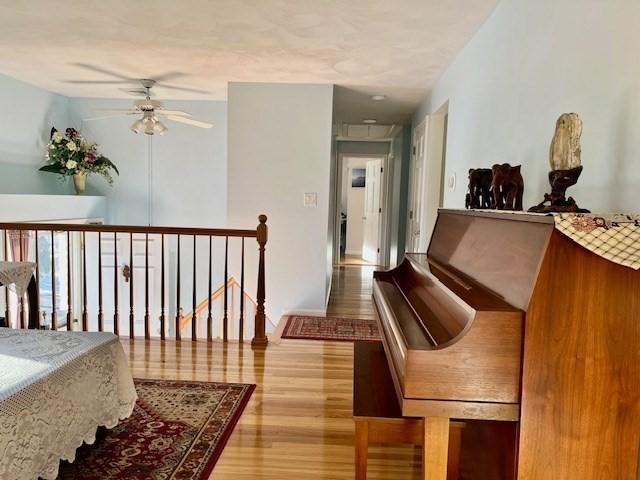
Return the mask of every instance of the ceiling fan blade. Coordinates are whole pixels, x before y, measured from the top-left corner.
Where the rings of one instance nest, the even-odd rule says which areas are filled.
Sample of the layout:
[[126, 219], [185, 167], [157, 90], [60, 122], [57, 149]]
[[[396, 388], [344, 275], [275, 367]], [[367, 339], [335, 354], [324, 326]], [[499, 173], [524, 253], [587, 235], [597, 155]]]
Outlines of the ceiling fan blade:
[[75, 84], [105, 84], [109, 85], [118, 84], [130, 84], [136, 81], [130, 80], [65, 80], [64, 83]]
[[153, 92], [149, 91], [148, 93], [146, 89], [140, 88], [133, 88], [119, 87], [118, 89], [121, 91], [131, 95], [138, 96], [142, 96], [146, 97], [147, 93], [150, 95], [148, 96], [154, 96]]
[[194, 88], [186, 87], [182, 87], [173, 85], [169, 85], [161, 83], [159, 87], [172, 90], [188, 92], [193, 93], [204, 94], [208, 94], [211, 92], [203, 90]]
[[151, 77], [152, 78], [157, 82], [161, 82], [174, 79], [180, 78], [186, 76], [186, 74], [181, 72], [173, 71], [171, 72], [167, 72], [167, 73]]
[[126, 113], [123, 113], [107, 115], [94, 117], [86, 118], [82, 119], [82, 122], [86, 122], [100, 120], [112, 118], [123, 117], [130, 115], [139, 114], [139, 112], [130, 112]]
[[134, 113], [140, 113], [138, 109], [132, 108], [107, 108], [101, 109], [103, 108], [93, 109], [100, 112], [125, 113], [129, 113], [127, 112]]
[[167, 116], [166, 118], [172, 121], [189, 125], [201, 128], [212, 128], [213, 126], [212, 124], [191, 119], [177, 116]]
[[98, 73], [109, 76], [128, 81], [135, 81], [137, 80], [123, 74], [101, 67], [89, 64], [79, 62], [74, 64], [75, 66]]
[[161, 108], [155, 110], [156, 115], [173, 116], [189, 117], [193, 116], [190, 113], [182, 111], [176, 110], [168, 110]]

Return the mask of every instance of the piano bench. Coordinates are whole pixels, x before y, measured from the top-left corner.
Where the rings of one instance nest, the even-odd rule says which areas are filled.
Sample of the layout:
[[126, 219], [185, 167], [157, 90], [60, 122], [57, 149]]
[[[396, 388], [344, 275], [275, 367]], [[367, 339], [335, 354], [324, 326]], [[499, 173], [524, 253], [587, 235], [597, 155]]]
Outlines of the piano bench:
[[[403, 417], [396, 395], [394, 385], [381, 342], [363, 342], [354, 342], [354, 370], [353, 413], [355, 424], [355, 444], [356, 480], [366, 480], [368, 449], [369, 443], [401, 443], [422, 445], [424, 434], [422, 418]], [[459, 480], [459, 463], [463, 422], [450, 421], [447, 473], [447, 480]]]

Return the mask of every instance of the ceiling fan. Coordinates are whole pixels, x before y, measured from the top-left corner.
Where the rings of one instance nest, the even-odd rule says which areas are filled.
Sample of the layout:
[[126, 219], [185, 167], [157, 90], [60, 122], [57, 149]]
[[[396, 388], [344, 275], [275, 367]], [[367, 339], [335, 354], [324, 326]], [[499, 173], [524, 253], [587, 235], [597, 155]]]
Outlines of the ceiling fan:
[[[164, 109], [161, 101], [151, 99], [151, 89], [157, 84], [159, 80], [163, 82], [169, 79], [184, 75], [177, 72], [170, 72], [153, 79], [132, 80], [121, 74], [87, 64], [76, 64], [83, 68], [116, 77], [112, 80], [72, 80], [68, 83], [99, 84], [116, 84], [140, 82], [141, 86], [134, 88], [121, 88], [121, 90], [133, 95], [141, 95], [144, 99], [135, 101], [132, 107], [127, 109], [101, 109], [97, 110], [108, 114], [83, 120], [90, 121], [130, 115], [142, 115], [131, 126], [131, 130], [136, 133], [142, 132], [147, 135], [164, 134], [169, 130], [160, 120], [160, 118], [200, 128], [212, 128], [213, 124], [192, 119], [190, 113], [184, 111]], [[162, 83], [163, 88], [188, 91], [198, 93], [207, 93], [201, 90], [175, 86]]]

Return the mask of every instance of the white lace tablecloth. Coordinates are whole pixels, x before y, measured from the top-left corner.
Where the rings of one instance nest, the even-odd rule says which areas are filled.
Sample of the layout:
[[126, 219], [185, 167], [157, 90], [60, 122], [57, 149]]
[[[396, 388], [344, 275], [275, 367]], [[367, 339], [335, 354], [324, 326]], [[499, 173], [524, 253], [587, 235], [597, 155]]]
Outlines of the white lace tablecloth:
[[114, 427], [123, 419], [131, 415], [137, 396], [125, 354], [117, 336], [107, 333], [39, 331], [0, 328], [0, 480], [38, 479], [56, 479], [60, 459], [74, 461], [76, 449], [84, 443], [94, 443], [97, 426]]
[[36, 264], [32, 262], [12, 262], [0, 261], [0, 283], [14, 290], [20, 298], [26, 291], [30, 281], [36, 268]]

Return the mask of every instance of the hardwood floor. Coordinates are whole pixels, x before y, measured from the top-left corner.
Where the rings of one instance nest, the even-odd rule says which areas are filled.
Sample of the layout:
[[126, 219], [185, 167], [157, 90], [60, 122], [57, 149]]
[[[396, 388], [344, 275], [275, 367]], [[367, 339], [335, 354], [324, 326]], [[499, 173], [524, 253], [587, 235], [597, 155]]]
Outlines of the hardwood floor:
[[[123, 341], [135, 377], [186, 379], [208, 381], [257, 383], [257, 388], [210, 478], [239, 480], [258, 479], [280, 480], [323, 479], [338, 480], [354, 478], [354, 423], [352, 417], [352, 379], [353, 345], [347, 342], [331, 342], [292, 340], [272, 341], [266, 349], [251, 349], [249, 344], [191, 342]], [[372, 267], [339, 267], [334, 274], [334, 287], [330, 302], [330, 315], [361, 317], [373, 315], [370, 293]], [[420, 448], [410, 446], [372, 446], [370, 450], [368, 478], [389, 480], [420, 478]]]
[[369, 266], [353, 266], [341, 265], [334, 268], [332, 283], [332, 289], [327, 310], [327, 316], [354, 318], [363, 318], [367, 319], [374, 318], [374, 308], [372, 298], [372, 278], [373, 272], [379, 267]]

